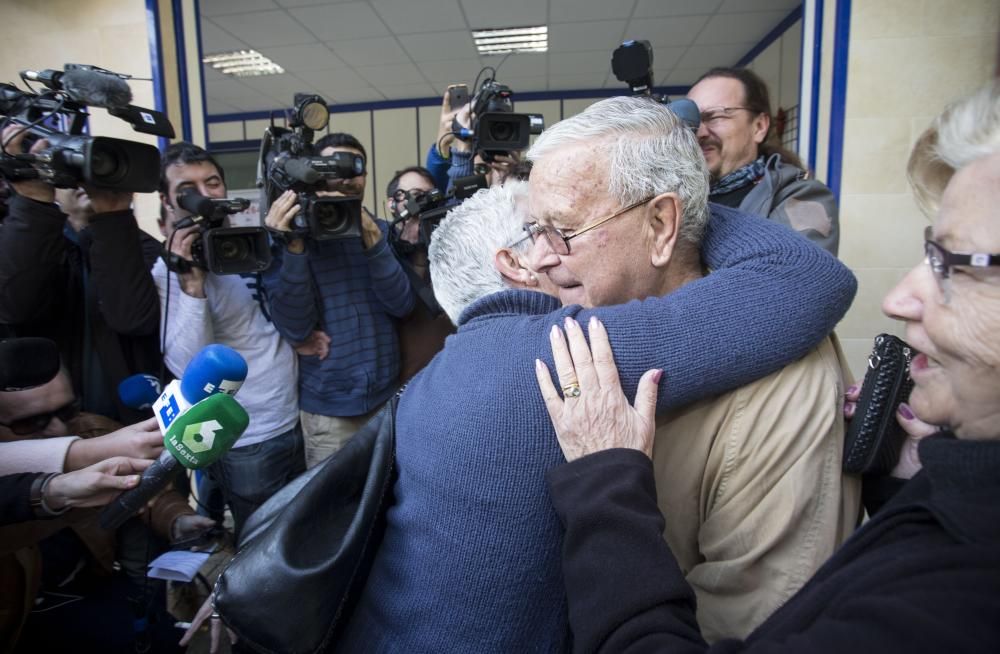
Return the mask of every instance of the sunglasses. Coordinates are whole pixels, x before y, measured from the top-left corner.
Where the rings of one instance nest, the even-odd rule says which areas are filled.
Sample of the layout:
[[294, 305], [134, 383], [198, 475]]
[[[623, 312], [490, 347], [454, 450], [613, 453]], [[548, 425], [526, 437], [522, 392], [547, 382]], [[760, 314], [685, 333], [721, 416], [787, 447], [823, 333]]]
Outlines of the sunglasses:
[[80, 414], [80, 405], [78, 400], [74, 400], [68, 404], [53, 411], [38, 414], [22, 418], [6, 423], [0, 424], [7, 427], [16, 434], [21, 436], [30, 435], [42, 431], [55, 417], [64, 422], [68, 422]]

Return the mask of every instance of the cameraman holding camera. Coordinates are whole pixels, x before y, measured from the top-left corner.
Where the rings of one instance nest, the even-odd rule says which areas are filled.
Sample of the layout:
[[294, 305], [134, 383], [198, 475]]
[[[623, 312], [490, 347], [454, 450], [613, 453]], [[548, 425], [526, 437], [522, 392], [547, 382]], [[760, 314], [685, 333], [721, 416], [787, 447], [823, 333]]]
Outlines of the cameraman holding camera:
[[160, 228], [166, 238], [165, 261], [158, 261], [152, 271], [163, 304], [164, 360], [172, 372], [179, 376], [194, 356], [207, 345], [217, 342], [233, 348], [246, 359], [249, 370], [238, 399], [251, 418], [249, 426], [231, 450], [205, 470], [220, 487], [233, 515], [237, 538], [246, 518], [269, 497], [304, 469], [301, 432], [298, 426], [297, 368], [294, 350], [279, 334], [267, 312], [263, 287], [258, 273], [216, 275], [193, 263], [192, 246], [203, 237], [200, 225], [177, 228], [178, 223], [192, 215], [178, 204], [177, 196], [191, 189], [208, 198], [225, 198], [227, 193], [223, 170], [207, 151], [190, 143], [180, 142], [170, 146], [162, 158], [160, 188], [165, 217]]
[[[318, 240], [294, 230], [293, 221], [300, 210], [296, 193], [287, 190], [271, 205], [266, 218], [267, 227], [283, 235], [284, 245], [275, 249], [278, 271], [265, 277], [276, 327], [293, 343], [300, 343], [300, 403], [307, 467], [312, 467], [337, 450], [395, 391], [399, 381], [400, 357], [396, 320], [407, 316], [415, 306], [410, 282], [387, 240], [388, 226], [362, 209], [360, 220], [361, 236]], [[316, 141], [314, 148], [322, 158], [343, 152], [367, 158], [363, 146], [351, 135], [333, 132]], [[367, 176], [363, 172], [353, 177], [326, 180], [326, 191], [316, 191], [316, 196], [363, 196]]]
[[[7, 324], [7, 330], [21, 336], [44, 336], [56, 341], [84, 410], [129, 424], [149, 415], [124, 405], [115, 390], [119, 382], [132, 374], [159, 371], [160, 355], [157, 339], [159, 301], [149, 272], [160, 251], [160, 243], [140, 229], [131, 209], [132, 193], [88, 186], [59, 189], [40, 179], [9, 182], [15, 192], [0, 234], [0, 322]], [[9, 154], [24, 153], [25, 128], [10, 124], [0, 136]], [[33, 143], [30, 153], [43, 152], [50, 144], [44, 138]]]

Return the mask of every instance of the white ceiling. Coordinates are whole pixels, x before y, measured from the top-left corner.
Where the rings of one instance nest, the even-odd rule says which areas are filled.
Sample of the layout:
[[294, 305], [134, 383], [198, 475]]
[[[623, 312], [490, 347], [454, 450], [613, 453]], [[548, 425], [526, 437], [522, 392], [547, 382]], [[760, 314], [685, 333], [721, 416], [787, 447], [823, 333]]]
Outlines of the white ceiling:
[[253, 47], [284, 67], [286, 74], [236, 80], [205, 66], [207, 113], [220, 114], [278, 109], [290, 106], [294, 92], [317, 92], [332, 104], [439, 97], [450, 82], [471, 84], [483, 65], [498, 65], [500, 57], [478, 57], [470, 33], [471, 29], [546, 24], [549, 28], [549, 52], [509, 56], [497, 73], [497, 80], [518, 92], [531, 92], [624, 87], [610, 71], [611, 52], [625, 39], [649, 39], [654, 49], [655, 84], [687, 86], [710, 66], [734, 64], [797, 7], [802, 0], [375, 0], [347, 2], [335, 0], [200, 0], [203, 54]]

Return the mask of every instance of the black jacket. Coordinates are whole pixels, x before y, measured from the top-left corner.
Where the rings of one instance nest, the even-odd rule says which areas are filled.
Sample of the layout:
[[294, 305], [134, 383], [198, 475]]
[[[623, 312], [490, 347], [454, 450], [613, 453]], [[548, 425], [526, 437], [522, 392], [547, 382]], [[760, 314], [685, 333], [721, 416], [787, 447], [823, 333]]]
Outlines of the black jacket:
[[[83, 408], [128, 423], [148, 416], [123, 406], [118, 398], [117, 385], [124, 378], [137, 373], [159, 374], [159, 295], [149, 271], [161, 250], [160, 242], [140, 230], [131, 210], [93, 215], [89, 227], [79, 233], [76, 244], [65, 232], [66, 217], [55, 204], [38, 202], [16, 195], [10, 202], [10, 212], [0, 228], [0, 318], [8, 335], [48, 337], [56, 341], [71, 375], [76, 392], [83, 400]], [[96, 375], [87, 362], [87, 346], [96, 352], [102, 375]], [[84, 380], [98, 378], [104, 382], [96, 389]], [[114, 404], [97, 406], [102, 396]]]
[[702, 639], [695, 620], [695, 598], [662, 536], [664, 520], [657, 507], [652, 467], [649, 459], [635, 450], [609, 450], [550, 470], [549, 481], [554, 505], [565, 525], [564, 571], [575, 650], [579, 652], [757, 652], [834, 653], [1000, 652], [1000, 442], [934, 437], [920, 443], [923, 470], [845, 543], [802, 589], [744, 641], [724, 640], [710, 646]]

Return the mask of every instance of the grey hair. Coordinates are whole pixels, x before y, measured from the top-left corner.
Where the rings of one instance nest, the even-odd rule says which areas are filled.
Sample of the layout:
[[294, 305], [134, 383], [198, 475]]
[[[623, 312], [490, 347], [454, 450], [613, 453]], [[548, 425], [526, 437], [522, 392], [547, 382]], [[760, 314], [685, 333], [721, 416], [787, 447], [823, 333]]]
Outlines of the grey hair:
[[508, 288], [494, 265], [494, 256], [500, 248], [509, 247], [522, 252], [530, 245], [530, 240], [524, 240], [523, 224], [526, 217], [525, 207], [527, 190], [527, 182], [508, 179], [504, 185], [481, 190], [448, 213], [433, 233], [428, 251], [430, 271], [435, 298], [455, 325], [467, 306], [479, 298]]
[[944, 189], [956, 172], [977, 159], [988, 156], [1000, 151], [1000, 80], [995, 80], [990, 84], [948, 106], [919, 138], [912, 151], [907, 168], [908, 178], [921, 209], [930, 216], [936, 215]]
[[679, 236], [689, 242], [699, 245], [708, 219], [709, 172], [695, 134], [668, 107], [644, 97], [617, 96], [595, 103], [581, 113], [557, 123], [542, 133], [527, 153], [527, 158], [533, 163], [564, 146], [584, 143], [602, 149], [608, 157], [608, 191], [622, 208], [662, 193], [676, 192], [681, 202], [683, 212]]

